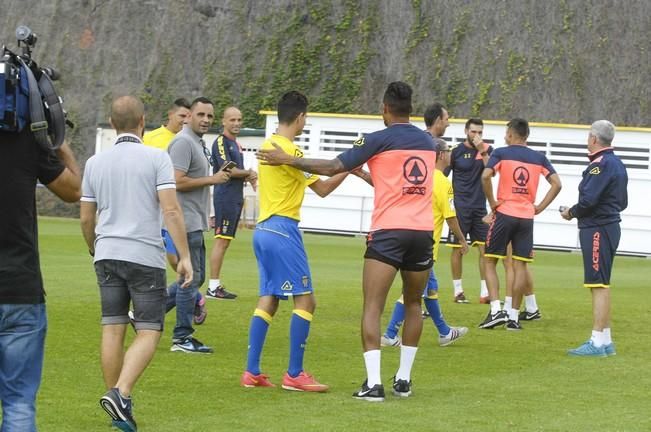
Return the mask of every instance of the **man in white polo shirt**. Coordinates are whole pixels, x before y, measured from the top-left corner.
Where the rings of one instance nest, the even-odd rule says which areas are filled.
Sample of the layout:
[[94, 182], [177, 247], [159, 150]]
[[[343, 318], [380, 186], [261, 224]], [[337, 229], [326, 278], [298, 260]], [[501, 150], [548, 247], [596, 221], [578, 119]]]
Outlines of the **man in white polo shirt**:
[[[100, 400], [100, 404], [112, 418], [115, 426], [124, 431], [137, 431], [137, 426], [132, 414], [130, 393], [137, 380], [152, 359], [163, 330], [166, 296], [166, 273], [165, 251], [160, 233], [161, 225], [161, 213], [179, 253], [177, 271], [182, 278], [182, 286], [187, 287], [192, 280], [193, 274], [185, 232], [183, 214], [177, 199], [173, 168], [169, 155], [163, 151], [143, 145], [141, 138], [144, 127], [144, 108], [142, 102], [131, 96], [117, 98], [112, 104], [110, 120], [118, 135], [115, 144], [111, 149], [91, 157], [86, 163], [82, 186], [80, 216], [83, 236], [94, 259], [102, 306], [102, 321], [101, 364], [107, 392]], [[135, 326], [137, 333], [130, 347], [124, 353], [124, 341], [130, 303], [133, 304]]]

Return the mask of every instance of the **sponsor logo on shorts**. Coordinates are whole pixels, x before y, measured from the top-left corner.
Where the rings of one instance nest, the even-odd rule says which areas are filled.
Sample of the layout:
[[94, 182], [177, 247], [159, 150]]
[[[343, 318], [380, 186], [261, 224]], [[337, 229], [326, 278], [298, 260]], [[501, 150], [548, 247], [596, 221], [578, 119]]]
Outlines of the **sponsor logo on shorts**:
[[285, 291], [289, 291], [293, 290], [293, 286], [290, 281], [285, 281], [281, 287], [281, 290]]
[[599, 263], [600, 241], [600, 234], [598, 231], [593, 234], [592, 253], [592, 267], [597, 273], [600, 269]]

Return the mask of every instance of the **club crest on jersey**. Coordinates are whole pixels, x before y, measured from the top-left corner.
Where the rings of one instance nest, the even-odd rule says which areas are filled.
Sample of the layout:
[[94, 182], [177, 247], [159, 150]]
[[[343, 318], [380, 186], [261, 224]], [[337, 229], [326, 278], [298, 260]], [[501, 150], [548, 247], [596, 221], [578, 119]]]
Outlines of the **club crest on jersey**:
[[598, 166], [593, 168], [589, 171], [589, 174], [594, 175], [599, 175], [601, 172], [600, 168]]
[[289, 281], [285, 281], [281, 287], [281, 290], [286, 291], [290, 291], [293, 289], [293, 285]]
[[513, 175], [513, 180], [517, 186], [512, 187], [512, 193], [517, 194], [528, 194], [529, 192], [526, 186], [527, 186], [530, 178], [530, 174], [528, 170], [523, 166], [519, 166], [514, 170]]
[[406, 160], [406, 161], [403, 165], [403, 176], [407, 182], [414, 186], [403, 187], [403, 195], [426, 195], [427, 187], [420, 186], [425, 182], [428, 177], [428, 169], [425, 162], [421, 157], [413, 156]]

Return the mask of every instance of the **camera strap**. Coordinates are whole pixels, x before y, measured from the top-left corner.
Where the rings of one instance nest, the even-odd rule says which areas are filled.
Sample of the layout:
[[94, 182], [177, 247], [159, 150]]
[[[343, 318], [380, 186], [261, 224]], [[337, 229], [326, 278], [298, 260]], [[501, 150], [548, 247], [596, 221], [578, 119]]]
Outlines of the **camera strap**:
[[30, 68], [25, 63], [22, 58], [16, 56], [19, 62], [25, 71], [28, 80], [29, 94], [30, 120], [30, 128], [33, 133], [38, 144], [47, 149], [51, 149], [48, 137], [48, 124], [45, 116], [42, 98], [39, 90], [39, 86]]

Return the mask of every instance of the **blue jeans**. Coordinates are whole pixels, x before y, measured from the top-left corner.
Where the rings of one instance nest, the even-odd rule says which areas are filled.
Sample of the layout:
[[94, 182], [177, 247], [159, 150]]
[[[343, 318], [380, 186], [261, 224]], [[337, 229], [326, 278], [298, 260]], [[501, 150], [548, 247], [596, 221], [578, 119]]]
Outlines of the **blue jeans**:
[[35, 416], [35, 404], [36, 396], [41, 380], [47, 321], [45, 303], [40, 304], [0, 304], [0, 399], [2, 403], [2, 421], [1, 432], [23, 431], [28, 432], [36, 431]]
[[191, 262], [193, 269], [193, 280], [188, 288], [180, 288], [179, 281], [172, 283], [168, 288], [167, 310], [172, 309], [176, 304], [176, 324], [173, 333], [173, 341], [179, 341], [184, 339], [191, 335], [194, 331], [192, 326], [195, 304], [199, 289], [202, 285], [205, 279], [205, 261], [206, 257], [204, 239], [202, 231], [187, 232], [187, 236]]

